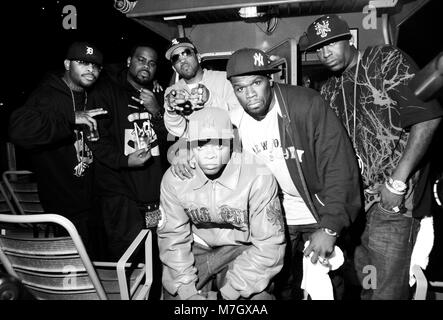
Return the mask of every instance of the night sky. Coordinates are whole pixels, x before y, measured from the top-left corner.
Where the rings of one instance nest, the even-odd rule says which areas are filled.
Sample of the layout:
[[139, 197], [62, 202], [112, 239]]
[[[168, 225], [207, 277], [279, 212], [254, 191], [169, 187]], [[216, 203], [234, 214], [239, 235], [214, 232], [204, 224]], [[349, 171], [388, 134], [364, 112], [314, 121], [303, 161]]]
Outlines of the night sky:
[[[105, 64], [125, 62], [129, 51], [134, 42], [141, 40], [148, 42], [160, 52], [164, 52], [168, 44], [166, 40], [134, 21], [127, 18], [113, 7], [114, 0], [89, 1], [85, 0], [34, 0], [30, 1], [10, 1], [1, 9], [2, 19], [2, 58], [3, 84], [1, 92], [2, 101], [8, 108], [12, 108], [23, 103], [30, 91], [34, 89], [46, 72], [62, 68], [64, 56], [70, 43], [77, 40], [88, 40], [96, 44], [104, 54]], [[66, 30], [63, 26], [63, 8], [67, 5], [74, 5], [77, 10], [77, 29]], [[158, 72], [158, 76], [163, 83], [170, 77], [171, 70], [169, 66], [162, 65]]]

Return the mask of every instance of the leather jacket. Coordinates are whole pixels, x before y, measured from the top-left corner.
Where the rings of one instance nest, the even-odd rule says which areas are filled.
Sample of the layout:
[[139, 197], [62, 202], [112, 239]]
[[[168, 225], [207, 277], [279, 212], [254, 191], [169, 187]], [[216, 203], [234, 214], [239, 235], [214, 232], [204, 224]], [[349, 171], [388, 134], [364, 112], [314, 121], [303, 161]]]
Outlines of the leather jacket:
[[195, 176], [188, 180], [181, 180], [173, 176], [170, 169], [165, 174], [162, 181], [160, 207], [162, 219], [158, 227], [158, 241], [160, 256], [164, 266], [163, 285], [172, 294], [178, 293], [181, 299], [185, 299], [197, 293], [195, 286], [198, 277], [192, 252], [193, 240], [210, 247], [240, 245], [250, 245], [247, 249], [235, 259], [226, 277], [226, 284], [220, 289], [231, 293], [231, 298], [246, 297], [262, 291], [268, 286], [270, 279], [278, 273], [282, 268], [285, 249], [284, 224], [278, 197], [278, 186], [276, 180], [267, 167], [251, 154], [239, 153], [234, 151], [231, 158], [220, 177], [210, 181], [196, 164]]

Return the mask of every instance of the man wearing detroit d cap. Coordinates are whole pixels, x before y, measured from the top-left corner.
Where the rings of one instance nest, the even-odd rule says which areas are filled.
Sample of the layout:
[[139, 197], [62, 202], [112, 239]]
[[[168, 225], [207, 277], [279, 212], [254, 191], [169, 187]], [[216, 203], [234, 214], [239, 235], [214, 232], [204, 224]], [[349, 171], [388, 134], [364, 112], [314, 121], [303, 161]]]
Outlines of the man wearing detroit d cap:
[[96, 81], [100, 73], [103, 60], [102, 54], [94, 45], [84, 42], [75, 42], [68, 49], [64, 62], [64, 72], [60, 74], [52, 74], [33, 92], [24, 105], [12, 114], [9, 123], [9, 134], [12, 142], [28, 151], [31, 159], [32, 169], [36, 176], [40, 199], [45, 212], [57, 213], [66, 217], [72, 221], [77, 228], [88, 250], [90, 247], [88, 231], [89, 219], [93, 217], [92, 208], [92, 176], [91, 171], [92, 155], [86, 143], [86, 136], [83, 131], [85, 125], [92, 129], [96, 129], [97, 125], [94, 117], [107, 112], [101, 109], [86, 110], [88, 102], [88, 91]]
[[268, 293], [271, 279], [281, 270], [285, 250], [284, 225], [278, 194], [278, 185], [270, 171], [254, 155], [243, 153], [237, 149], [238, 143], [234, 143], [234, 131], [227, 112], [219, 108], [205, 108], [192, 114], [189, 118], [189, 127], [187, 139], [192, 149], [197, 163], [194, 176], [190, 179], [181, 180], [173, 175], [170, 168], [162, 179], [160, 207], [162, 218], [158, 226], [158, 243], [163, 266], [163, 285], [165, 289], [165, 299], [202, 299], [211, 298], [209, 291], [217, 291], [220, 299], [269, 299], [273, 297]]
[[368, 47], [361, 52], [352, 45], [353, 41], [347, 22], [336, 15], [325, 15], [315, 20], [308, 28], [304, 41], [306, 50], [316, 50], [319, 60], [335, 74], [322, 85], [321, 94], [343, 123], [353, 144], [359, 162], [364, 190], [367, 221], [366, 227], [361, 239], [361, 245], [356, 248], [354, 259], [357, 274], [363, 286], [366, 279], [366, 266], [371, 265], [376, 268], [377, 285], [365, 286], [362, 295], [362, 299], [409, 299], [409, 289], [408, 280], [411, 254], [419, 224], [429, 214], [432, 198], [425, 192], [425, 187], [428, 182], [428, 173], [429, 158], [427, 154], [432, 137], [441, 120], [443, 110], [435, 100], [425, 103], [417, 98], [409, 87], [410, 82], [417, 70], [415, 63], [402, 51], [391, 45], [380, 45]]
[[296, 280], [300, 276], [294, 263], [302, 250], [306, 240], [311, 241], [304, 251], [305, 256], [311, 256], [311, 262], [328, 265], [328, 257], [332, 254], [337, 238], [351, 223], [355, 218], [361, 205], [359, 187], [358, 166], [346, 133], [336, 116], [316, 91], [303, 87], [275, 83], [270, 76], [278, 70], [271, 67], [267, 56], [262, 50], [246, 48], [236, 51], [229, 60], [227, 66], [227, 76], [242, 107], [231, 113], [231, 120], [237, 127], [245, 150], [253, 153], [264, 162], [275, 176], [281, 189], [281, 199], [289, 234], [287, 255], [284, 270], [281, 276], [285, 279], [286, 268], [292, 274], [287, 284], [284, 279], [276, 291], [281, 291], [280, 298], [284, 299], [295, 298], [300, 285]]

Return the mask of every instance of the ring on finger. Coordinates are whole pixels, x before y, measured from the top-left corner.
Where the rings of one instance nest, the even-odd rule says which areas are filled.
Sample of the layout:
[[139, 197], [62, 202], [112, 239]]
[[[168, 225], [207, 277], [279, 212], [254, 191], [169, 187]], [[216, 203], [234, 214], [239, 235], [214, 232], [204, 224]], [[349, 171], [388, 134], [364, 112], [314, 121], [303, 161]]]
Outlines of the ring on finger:
[[142, 100], [140, 100], [140, 104], [143, 105], [144, 105], [144, 101]]
[[320, 257], [319, 255], [318, 259], [320, 263], [320, 264], [327, 265], [329, 262], [330, 261], [326, 258]]

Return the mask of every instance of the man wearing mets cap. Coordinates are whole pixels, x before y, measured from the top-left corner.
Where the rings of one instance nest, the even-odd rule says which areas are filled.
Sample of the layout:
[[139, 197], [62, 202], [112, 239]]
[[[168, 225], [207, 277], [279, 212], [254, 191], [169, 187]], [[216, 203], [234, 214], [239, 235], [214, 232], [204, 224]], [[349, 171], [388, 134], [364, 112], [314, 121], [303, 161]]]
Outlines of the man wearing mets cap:
[[311, 257], [311, 262], [328, 265], [328, 258], [333, 252], [337, 237], [345, 231], [355, 218], [361, 205], [360, 199], [358, 169], [354, 154], [348, 138], [340, 122], [316, 91], [303, 87], [274, 83], [270, 75], [276, 71], [263, 51], [256, 49], [246, 48], [234, 52], [227, 64], [227, 75], [238, 99], [243, 108], [231, 114], [231, 119], [237, 128], [245, 150], [253, 153], [264, 162], [275, 176], [282, 191], [282, 204], [289, 232], [288, 247], [284, 270], [280, 276], [281, 280], [276, 287], [280, 299], [296, 299], [300, 285], [294, 282], [297, 277], [295, 265], [297, 255], [297, 250], [303, 250], [304, 242], [310, 240], [309, 246], [304, 250], [304, 254]]
[[166, 172], [162, 180], [160, 207], [162, 217], [157, 230], [160, 255], [163, 265], [163, 282], [165, 299], [199, 300], [220, 298], [218, 299], [271, 299], [272, 295], [268, 292], [271, 280], [282, 268], [285, 247], [284, 226], [278, 194], [278, 185], [270, 171], [254, 155], [243, 153], [234, 146], [234, 130], [227, 111], [217, 108], [205, 108], [189, 116], [189, 129], [187, 137], [197, 163], [194, 176], [190, 179], [182, 180], [172, 174], [171, 168]]
[[178, 137], [185, 137], [189, 115], [195, 111], [208, 107], [216, 107], [228, 110], [235, 109], [240, 107], [224, 71], [211, 70], [201, 67], [201, 59], [194, 44], [186, 37], [172, 39], [165, 55], [170, 62], [173, 69], [180, 76], [180, 80], [165, 90], [165, 103], [164, 107], [166, 111], [164, 118], [166, 127], [171, 134]]
[[409, 299], [408, 279], [413, 242], [411, 235], [417, 232], [418, 226], [423, 217], [429, 215], [430, 197], [426, 197], [425, 188], [428, 178], [429, 157], [425, 157], [433, 135], [441, 120], [443, 110], [435, 100], [425, 103], [416, 97], [409, 87], [410, 80], [414, 78], [417, 67], [410, 57], [392, 45], [379, 45], [368, 47], [361, 51], [352, 45], [354, 40], [350, 38], [348, 25], [344, 20], [334, 15], [327, 15], [317, 19], [308, 27], [307, 34], [309, 44], [305, 47], [309, 50], [316, 50], [320, 62], [335, 73], [322, 85], [321, 94], [343, 123], [352, 142], [360, 167], [365, 198], [365, 206], [368, 224], [361, 238], [361, 245], [357, 247], [354, 255], [357, 274], [362, 285], [366, 278], [365, 266], [374, 265], [377, 271], [377, 287], [362, 290], [362, 299]]

